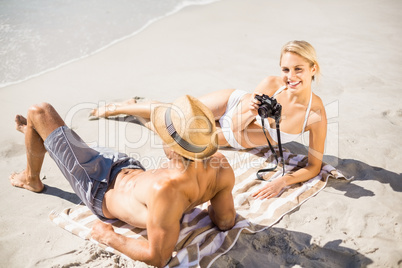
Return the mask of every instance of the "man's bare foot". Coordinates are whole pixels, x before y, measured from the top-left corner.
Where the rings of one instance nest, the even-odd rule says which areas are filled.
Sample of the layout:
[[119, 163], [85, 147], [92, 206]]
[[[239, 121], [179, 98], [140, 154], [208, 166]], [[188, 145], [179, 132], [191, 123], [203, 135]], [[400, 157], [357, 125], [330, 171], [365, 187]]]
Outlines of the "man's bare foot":
[[106, 118], [114, 114], [112, 113], [117, 109], [115, 108], [120, 107], [137, 103], [137, 99], [139, 99], [139, 97], [135, 97], [122, 102], [120, 102], [107, 104], [106, 106], [100, 107], [97, 109], [93, 109], [90, 114], [90, 117], [95, 118]]
[[44, 189], [44, 185], [40, 179], [39, 177], [30, 177], [29, 179], [27, 175], [25, 170], [19, 173], [13, 173], [9, 178], [10, 182], [12, 186], [26, 189], [35, 192], [40, 192]]
[[21, 115], [16, 115], [15, 119], [16, 125], [16, 130], [18, 130], [20, 132], [25, 134], [27, 125], [27, 119]]

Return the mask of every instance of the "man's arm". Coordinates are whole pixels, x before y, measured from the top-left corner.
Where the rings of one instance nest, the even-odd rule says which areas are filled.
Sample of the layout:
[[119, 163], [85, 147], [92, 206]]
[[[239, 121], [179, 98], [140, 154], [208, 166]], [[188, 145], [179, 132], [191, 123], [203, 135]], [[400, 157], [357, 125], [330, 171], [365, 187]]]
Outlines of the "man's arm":
[[222, 185], [222, 189], [210, 200], [211, 204], [208, 208], [209, 215], [214, 224], [220, 229], [224, 231], [232, 228], [235, 223], [236, 213], [233, 200], [232, 191], [235, 181], [234, 173], [226, 158], [222, 155], [220, 160], [221, 166], [217, 175], [217, 182]]
[[112, 226], [101, 222], [94, 226], [92, 233], [92, 237], [100, 242], [112, 247], [118, 250], [132, 259], [142, 261], [148, 264], [158, 267], [164, 266], [170, 259], [173, 251], [178, 239], [180, 230], [180, 220], [184, 211], [185, 203], [180, 193], [168, 183], [156, 183], [154, 190], [149, 197], [148, 208], [147, 229], [148, 241], [143, 241], [123, 236], [114, 232]]

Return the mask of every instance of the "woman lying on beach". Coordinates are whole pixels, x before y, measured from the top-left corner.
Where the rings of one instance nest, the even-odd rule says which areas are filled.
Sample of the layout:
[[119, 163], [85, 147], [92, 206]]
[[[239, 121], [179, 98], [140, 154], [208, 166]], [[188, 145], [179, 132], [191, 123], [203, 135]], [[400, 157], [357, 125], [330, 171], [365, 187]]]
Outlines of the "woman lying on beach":
[[[319, 173], [321, 168], [327, 129], [327, 121], [324, 106], [320, 98], [312, 92], [311, 83], [319, 73], [320, 69], [317, 60], [315, 50], [310, 44], [304, 41], [292, 41], [283, 46], [280, 57], [281, 77], [271, 76], [262, 80], [252, 94], [241, 90], [227, 89], [213, 92], [199, 98], [213, 113], [219, 129], [219, 146], [230, 146], [237, 149], [251, 148], [268, 144], [261, 126], [261, 119], [258, 113], [260, 103], [254, 96], [264, 94], [275, 98], [282, 107], [282, 112], [280, 124], [281, 142], [285, 143], [293, 141], [305, 132], [309, 131], [308, 165], [292, 174], [287, 174], [267, 184], [252, 195], [256, 198], [269, 198], [277, 196], [284, 187], [311, 179]], [[134, 98], [125, 102], [117, 103], [112, 103], [91, 112], [91, 116], [105, 118], [122, 114], [138, 116], [149, 120], [152, 109], [164, 103], [154, 101], [138, 103]], [[277, 144], [277, 139], [274, 119], [268, 118], [264, 125], [267, 131], [267, 136], [272, 144]], [[152, 130], [150, 123], [145, 125]]]

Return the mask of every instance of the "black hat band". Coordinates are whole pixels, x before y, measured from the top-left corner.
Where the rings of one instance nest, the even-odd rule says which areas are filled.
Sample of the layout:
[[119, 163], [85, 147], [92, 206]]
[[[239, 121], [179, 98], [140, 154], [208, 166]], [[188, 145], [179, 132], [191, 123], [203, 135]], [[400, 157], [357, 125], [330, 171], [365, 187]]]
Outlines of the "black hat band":
[[171, 107], [170, 107], [166, 110], [165, 117], [165, 124], [168, 132], [171, 137], [184, 149], [190, 152], [196, 153], [200, 153], [204, 151], [207, 147], [208, 146], [200, 146], [194, 145], [189, 143], [180, 136], [177, 132], [175, 128], [171, 119]]

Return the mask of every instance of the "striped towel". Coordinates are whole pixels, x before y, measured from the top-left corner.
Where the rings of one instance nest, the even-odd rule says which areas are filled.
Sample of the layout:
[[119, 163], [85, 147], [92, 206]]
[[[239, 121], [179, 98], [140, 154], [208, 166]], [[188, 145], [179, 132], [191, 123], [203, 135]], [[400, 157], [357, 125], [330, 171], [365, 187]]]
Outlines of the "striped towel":
[[[262, 168], [266, 168], [271, 165], [272, 155], [268, 148], [258, 148], [244, 151], [220, 150], [228, 159], [235, 172], [236, 181], [233, 192], [235, 207], [237, 212], [236, 223], [232, 229], [224, 232], [218, 230], [211, 221], [206, 210], [207, 204], [202, 205], [185, 214], [182, 219], [180, 235], [173, 254], [173, 258], [166, 267], [210, 267], [215, 260], [232, 248], [241, 233], [255, 233], [268, 228], [280, 220], [283, 216], [296, 208], [323, 189], [327, 182], [328, 178], [346, 178], [331, 165], [323, 164], [320, 174], [308, 181], [287, 187], [278, 197], [262, 200], [253, 199], [250, 194], [269, 181], [279, 178], [282, 174], [282, 167], [278, 167], [276, 171], [270, 172], [263, 176], [265, 180], [256, 180], [256, 172]], [[48, 216], [55, 224], [72, 233], [84, 239], [90, 239], [90, 231], [93, 224], [98, 218], [86, 207], [81, 205], [71, 208], [67, 208], [60, 212], [53, 212]], [[116, 232], [126, 236], [138, 239], [147, 239], [146, 230], [132, 227], [118, 220], [109, 220], [114, 227]], [[292, 173], [307, 165], [307, 157], [303, 155], [296, 155], [286, 151], [284, 153], [286, 173]], [[128, 259], [128, 257], [114, 249], [101, 244], [94, 240], [90, 240], [106, 250]]]

